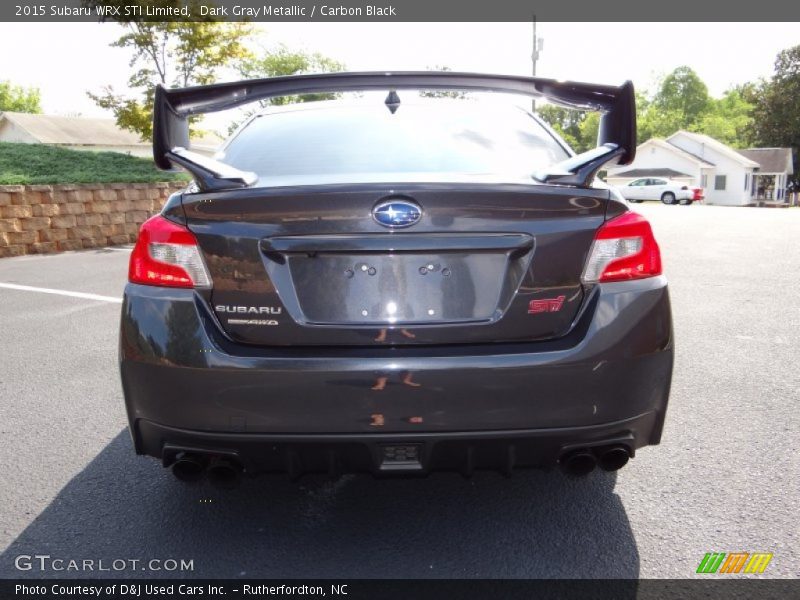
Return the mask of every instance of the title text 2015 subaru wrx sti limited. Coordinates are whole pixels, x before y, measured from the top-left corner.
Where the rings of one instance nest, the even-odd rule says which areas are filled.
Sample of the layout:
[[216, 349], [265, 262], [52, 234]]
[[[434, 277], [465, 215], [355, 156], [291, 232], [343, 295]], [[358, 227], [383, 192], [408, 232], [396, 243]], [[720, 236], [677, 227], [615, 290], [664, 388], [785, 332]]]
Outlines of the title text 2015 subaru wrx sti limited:
[[[120, 352], [123, 389], [136, 452], [160, 458], [181, 479], [233, 485], [242, 475], [266, 471], [395, 474], [422, 474], [441, 469], [463, 471], [559, 465], [570, 474], [619, 469], [642, 446], [660, 443], [674, 362], [671, 311], [659, 250], [648, 222], [594, 176], [604, 164], [631, 162], [636, 145], [633, 85], [609, 86], [524, 77], [441, 72], [309, 74], [180, 89], [156, 89], [153, 150], [159, 168], [184, 167], [195, 179], [143, 225], [132, 256], [122, 312]], [[188, 117], [279, 96], [323, 93], [338, 99], [271, 107], [248, 119], [213, 159], [188, 150]], [[547, 125], [526, 110], [474, 92], [496, 92], [543, 98], [560, 105], [602, 112], [597, 149], [576, 155]], [[352, 101], [344, 101], [341, 92], [363, 92]]]

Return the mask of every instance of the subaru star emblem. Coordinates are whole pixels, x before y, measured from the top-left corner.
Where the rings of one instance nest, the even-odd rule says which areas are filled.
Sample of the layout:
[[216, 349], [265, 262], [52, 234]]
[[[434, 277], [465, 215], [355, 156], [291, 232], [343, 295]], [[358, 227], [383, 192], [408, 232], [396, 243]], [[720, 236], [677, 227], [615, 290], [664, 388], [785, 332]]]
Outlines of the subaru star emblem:
[[408, 227], [415, 224], [420, 220], [422, 213], [421, 209], [416, 203], [401, 199], [394, 199], [381, 202], [375, 206], [372, 213], [374, 218], [378, 223], [387, 227], [396, 228]]

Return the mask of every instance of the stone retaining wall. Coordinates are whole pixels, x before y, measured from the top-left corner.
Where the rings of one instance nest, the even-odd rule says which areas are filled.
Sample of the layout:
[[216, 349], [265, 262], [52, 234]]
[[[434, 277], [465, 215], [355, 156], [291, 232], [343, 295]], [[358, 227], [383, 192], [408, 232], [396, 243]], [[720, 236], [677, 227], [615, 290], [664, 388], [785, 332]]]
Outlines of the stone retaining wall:
[[135, 241], [141, 224], [152, 215], [159, 212], [170, 194], [184, 186], [183, 182], [136, 184], [52, 185], [0, 186], [0, 258], [35, 253], [48, 253], [130, 243]]

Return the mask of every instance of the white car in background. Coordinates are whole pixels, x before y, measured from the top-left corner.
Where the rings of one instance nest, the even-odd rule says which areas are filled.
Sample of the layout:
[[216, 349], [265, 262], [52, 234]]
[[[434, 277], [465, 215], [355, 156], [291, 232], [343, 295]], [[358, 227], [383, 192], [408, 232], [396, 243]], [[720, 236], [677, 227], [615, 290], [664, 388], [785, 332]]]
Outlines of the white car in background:
[[703, 199], [703, 188], [689, 186], [683, 183], [675, 182], [665, 178], [651, 177], [637, 179], [617, 188], [624, 197], [631, 202], [641, 202], [645, 200], [659, 200], [665, 204], [674, 204], [678, 203], [688, 205]]

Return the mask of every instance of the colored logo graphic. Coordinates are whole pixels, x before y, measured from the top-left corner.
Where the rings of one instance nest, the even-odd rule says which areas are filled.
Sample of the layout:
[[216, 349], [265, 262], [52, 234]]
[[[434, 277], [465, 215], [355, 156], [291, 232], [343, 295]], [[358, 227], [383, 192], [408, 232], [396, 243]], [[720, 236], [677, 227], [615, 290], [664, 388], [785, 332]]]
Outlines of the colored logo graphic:
[[399, 199], [379, 203], [373, 210], [373, 216], [376, 221], [382, 225], [393, 228], [398, 228], [407, 227], [413, 225], [419, 221], [422, 215], [421, 207], [411, 202]]
[[555, 298], [539, 299], [531, 300], [529, 303], [528, 314], [536, 314], [546, 312], [556, 312], [560, 311], [565, 300], [565, 295], [561, 295]]
[[731, 574], [742, 573], [759, 574], [764, 572], [773, 557], [773, 553], [751, 553], [742, 552], [738, 553], [706, 553], [696, 570], [697, 573], [710, 574], [718, 573], [723, 574]]

